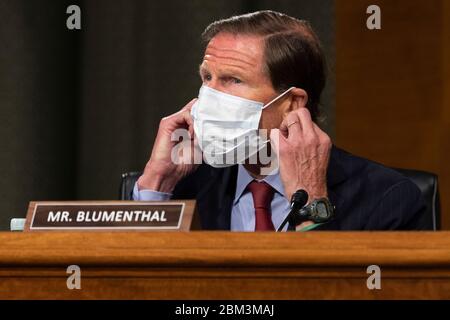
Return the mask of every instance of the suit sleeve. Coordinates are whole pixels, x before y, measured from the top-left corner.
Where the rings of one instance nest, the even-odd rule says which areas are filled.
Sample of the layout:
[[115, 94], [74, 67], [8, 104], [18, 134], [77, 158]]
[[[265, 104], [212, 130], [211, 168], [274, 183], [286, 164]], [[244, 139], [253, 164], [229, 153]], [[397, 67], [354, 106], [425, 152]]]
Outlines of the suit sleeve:
[[405, 179], [390, 187], [383, 195], [381, 199], [374, 208], [369, 216], [366, 229], [371, 230], [417, 230], [422, 229], [421, 221], [425, 212], [426, 206], [420, 190], [412, 181]]

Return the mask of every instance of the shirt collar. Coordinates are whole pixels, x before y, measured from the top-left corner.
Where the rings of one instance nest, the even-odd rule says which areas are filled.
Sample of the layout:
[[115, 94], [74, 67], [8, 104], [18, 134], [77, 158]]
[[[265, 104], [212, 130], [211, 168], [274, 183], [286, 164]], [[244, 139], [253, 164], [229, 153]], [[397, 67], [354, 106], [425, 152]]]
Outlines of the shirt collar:
[[[247, 171], [242, 164], [238, 164], [238, 173], [237, 178], [236, 191], [233, 204], [236, 204], [244, 193], [245, 190], [249, 183], [255, 179]], [[279, 174], [279, 170], [275, 170], [273, 174], [267, 176], [262, 180], [269, 184], [277, 192], [284, 197], [284, 188]]]

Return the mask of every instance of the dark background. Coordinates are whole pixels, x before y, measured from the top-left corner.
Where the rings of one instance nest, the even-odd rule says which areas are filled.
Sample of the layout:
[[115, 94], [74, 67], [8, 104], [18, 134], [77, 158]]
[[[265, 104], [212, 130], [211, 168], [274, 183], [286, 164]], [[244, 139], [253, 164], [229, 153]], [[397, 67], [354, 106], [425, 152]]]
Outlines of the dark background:
[[[204, 28], [212, 21], [238, 14], [264, 9], [280, 11], [298, 18], [309, 20], [321, 39], [328, 59], [329, 79], [323, 98], [323, 107], [327, 115], [326, 130], [334, 137], [335, 37], [335, 5], [333, 0], [308, 1], [294, 0], [266, 1], [262, 0], [123, 1], [92, 0], [88, 1], [12, 0], [0, 0], [0, 228], [4, 230], [9, 229], [9, 220], [14, 217], [24, 217], [30, 200], [117, 199], [121, 172], [142, 170], [149, 156], [160, 118], [176, 111], [197, 95], [200, 83], [197, 71], [204, 51], [200, 36]], [[66, 7], [75, 3], [81, 7], [81, 30], [67, 30], [66, 25]]]

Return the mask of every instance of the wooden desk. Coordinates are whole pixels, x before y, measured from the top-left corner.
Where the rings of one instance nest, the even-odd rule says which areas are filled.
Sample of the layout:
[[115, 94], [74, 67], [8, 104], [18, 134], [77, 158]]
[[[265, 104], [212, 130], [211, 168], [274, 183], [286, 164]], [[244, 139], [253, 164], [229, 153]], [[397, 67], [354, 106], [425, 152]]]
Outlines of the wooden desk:
[[[125, 299], [300, 299], [443, 298], [450, 299], [450, 232], [387, 232], [371, 233], [345, 232], [267, 233], [200, 232], [182, 233], [91, 233], [68, 233], [0, 233], [0, 299], [96, 299], [100, 298]], [[66, 267], [73, 264], [79, 265], [81, 269], [81, 290], [68, 290], [66, 286]], [[366, 285], [367, 276], [366, 267], [373, 264], [380, 265], [382, 290], [369, 290]]]

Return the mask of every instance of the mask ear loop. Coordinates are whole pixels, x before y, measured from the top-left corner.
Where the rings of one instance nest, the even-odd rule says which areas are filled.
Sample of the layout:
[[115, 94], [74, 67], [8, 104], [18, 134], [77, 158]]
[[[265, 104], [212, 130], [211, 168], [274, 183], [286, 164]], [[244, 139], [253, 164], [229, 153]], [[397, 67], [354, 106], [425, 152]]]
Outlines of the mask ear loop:
[[285, 91], [285, 92], [280, 95], [276, 97], [268, 103], [261, 108], [264, 109], [266, 108], [280, 99], [293, 89], [296, 87], [290, 87], [290, 88]]
[[[285, 91], [285, 92], [280, 95], [276, 97], [268, 103], [261, 108], [264, 109], [268, 107], [272, 104], [279, 100], [280, 99], [288, 93], [293, 89], [296, 87], [290, 87], [290, 88]], [[261, 142], [259, 143], [266, 144], [270, 142], [270, 139], [268, 139]]]

